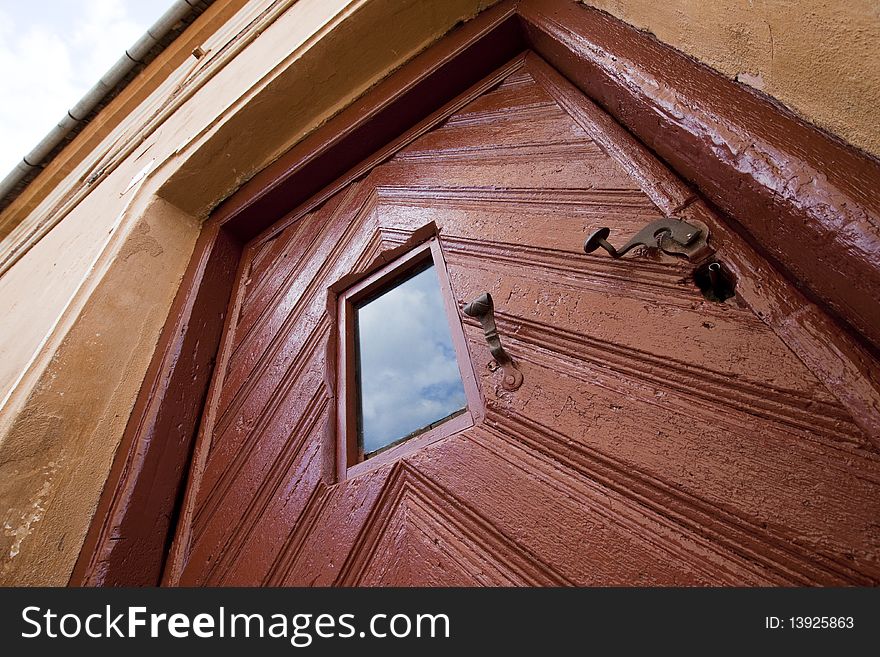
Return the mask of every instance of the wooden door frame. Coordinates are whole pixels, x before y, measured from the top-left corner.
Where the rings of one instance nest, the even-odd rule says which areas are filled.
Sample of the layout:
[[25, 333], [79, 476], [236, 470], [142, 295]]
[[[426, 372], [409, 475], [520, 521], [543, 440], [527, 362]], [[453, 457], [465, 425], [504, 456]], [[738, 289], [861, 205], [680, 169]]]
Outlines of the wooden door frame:
[[[335, 363], [336, 384], [327, 387], [335, 392], [336, 401], [335, 482], [343, 481], [372, 470], [455, 433], [471, 427], [482, 418], [483, 400], [469, 354], [458, 308], [454, 298], [438, 236], [434, 233], [415, 247], [405, 249], [400, 255], [378, 268], [359, 277], [353, 282], [346, 281], [331, 285], [329, 291], [328, 310], [335, 305], [336, 312], [332, 319], [335, 328], [335, 357], [327, 360]], [[438, 290], [445, 314], [467, 405], [456, 417], [447, 419], [438, 425], [423, 428], [421, 433], [410, 436], [367, 459], [357, 446], [357, 397], [348, 393], [358, 387], [355, 360], [356, 347], [355, 308], [357, 303], [383, 289], [402, 274], [429, 263], [433, 266], [437, 277]]]
[[[730, 254], [736, 268], [772, 282], [766, 290], [751, 290], [760, 315], [822, 380], [843, 388], [842, 401], [874, 440], [880, 443], [880, 417], [871, 402], [880, 386], [871, 369], [880, 347], [880, 312], [875, 296], [880, 293], [880, 265], [872, 260], [872, 225], [880, 225], [880, 201], [869, 192], [880, 188], [880, 163], [804, 122], [775, 103], [606, 14], [571, 0], [507, 0], [481, 13], [399, 69], [258, 174], [217, 207], [203, 227], [137, 399], [71, 579], [70, 585], [155, 585], [160, 582], [229, 305], [244, 244], [273, 224], [290, 225], [517, 68], [527, 51], [534, 51], [574, 86], [556, 85], [556, 99], [571, 113], [590, 123], [613, 122], [584, 108], [577, 91], [595, 102], [731, 220], [730, 240], [738, 240], [763, 258]], [[645, 149], [627, 153], [638, 163], [631, 172], [665, 214], [704, 211], [696, 193], [664, 169], [658, 176], [644, 176], [660, 168]], [[824, 175], [807, 185], [791, 186], [789, 180], [817, 171]], [[854, 230], [847, 237], [839, 233], [841, 219]], [[852, 289], [841, 289], [840, 278], [850, 281]], [[618, 144], [599, 143], [612, 153]]]

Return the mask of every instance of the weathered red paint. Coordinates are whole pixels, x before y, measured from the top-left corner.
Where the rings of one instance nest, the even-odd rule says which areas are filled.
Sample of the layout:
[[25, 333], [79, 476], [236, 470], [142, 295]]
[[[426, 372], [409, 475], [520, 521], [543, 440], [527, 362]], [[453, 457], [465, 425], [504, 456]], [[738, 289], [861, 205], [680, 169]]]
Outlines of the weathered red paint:
[[[518, 58], [481, 82], [477, 79], [528, 46], [539, 51], [589, 95], [597, 100], [634, 134], [643, 139], [712, 200], [726, 209], [740, 225], [733, 232], [685, 185], [570, 84], [533, 57], [529, 63], [529, 73], [550, 96], [627, 175], [629, 182], [639, 187], [662, 214], [674, 213], [704, 221], [713, 227], [713, 244], [727, 266], [737, 275], [739, 297], [761, 318], [754, 328], [767, 341], [766, 328], [771, 330], [787, 347], [778, 353], [791, 358], [791, 349], [810, 370], [804, 375], [821, 400], [784, 397], [793, 388], [787, 383], [777, 390], [778, 380], [774, 379], [771, 394], [756, 402], [755, 388], [736, 382], [727, 385], [717, 378], [701, 380], [702, 394], [689, 400], [701, 414], [692, 421], [730, 431], [727, 404], [719, 419], [704, 409], [718, 410], [705, 400], [728, 397], [734, 405], [744, 398], [745, 411], [763, 422], [780, 422], [780, 410], [800, 405], [812, 429], [804, 429], [800, 420], [797, 446], [769, 443], [766, 467], [775, 459], [789, 462], [792, 479], [805, 486], [810, 477], [793, 466], [801, 460], [811, 468], [820, 459], [849, 458], [850, 451], [857, 453], [848, 470], [829, 470], [844, 478], [853, 477], [858, 481], [876, 481], [876, 448], [870, 448], [867, 439], [880, 445], [880, 387], [876, 355], [853, 338], [818, 306], [795, 289], [758, 251], [766, 250], [800, 278], [799, 282], [869, 338], [878, 325], [869, 304], [843, 298], [835, 285], [822, 285], [823, 262], [819, 262], [811, 271], [801, 271], [801, 255], [785, 251], [785, 244], [763, 231], [770, 215], [797, 239], [804, 232], [804, 244], [815, 246], [816, 235], [825, 235], [835, 216], [817, 217], [811, 210], [825, 191], [834, 198], [849, 194], [855, 201], [849, 208], [867, 208], [865, 217], [877, 216], [868, 197], [880, 184], [880, 170], [873, 161], [805, 125], [752, 92], [718, 76], [650, 38], [596, 12], [562, 0], [546, 0], [542, 2], [504, 2], [458, 30], [393, 75], [258, 176], [216, 211], [205, 230], [209, 233], [224, 225], [223, 235], [250, 239], [276, 219], [277, 223], [255, 242], [267, 244], [259, 253], [251, 246], [242, 263], [243, 268], [266, 266], [279, 249], [299, 249], [290, 242], [291, 229], [303, 221], [316, 228], [315, 213], [333, 213], [332, 208], [354, 202], [367, 203], [363, 184], [345, 187], [476, 96], [491, 87], [522, 63]], [[840, 496], [832, 490], [828, 499], [819, 494], [819, 506], [831, 514], [829, 522], [845, 525], [840, 536], [828, 544], [845, 545], [861, 527], [862, 546], [841, 548], [847, 556], [842, 563], [837, 548], [813, 550], [821, 535], [837, 530], [815, 519], [800, 525], [793, 519], [787, 526], [816, 532], [806, 538], [778, 532], [775, 517], [761, 519], [738, 510], [732, 511], [721, 494], [716, 502], [709, 499], [721, 489], [716, 477], [707, 483], [707, 495], [700, 494], [699, 485], [686, 494], [667, 481], [631, 471], [632, 463], [609, 457], [592, 446], [572, 446], [563, 435], [558, 444], [537, 432], [533, 447], [525, 447], [526, 453], [538, 455], [538, 463], [560, 463], [589, 472], [589, 478], [625, 507], [643, 504], [656, 511], [658, 525], [645, 524], [645, 532], [667, 532], [668, 521], [675, 528], [689, 527], [688, 542], [699, 534], [706, 551], [703, 558], [729, 569], [728, 578], [720, 577], [716, 583], [751, 580], [742, 573], [776, 582], [856, 582], [877, 581], [876, 571], [862, 566], [877, 557], [877, 526], [834, 514], [827, 500], [840, 502]], [[173, 495], [126, 495], [119, 492], [141, 487], [147, 491], [153, 482], [167, 482], [169, 489], [178, 489], [174, 474], [188, 457], [187, 441], [175, 442], [167, 459], [151, 440], [153, 423], [140, 420], [153, 414], [191, 439], [198, 416], [192, 412], [192, 401], [204, 398], [204, 372], [211, 367], [210, 340], [199, 349], [178, 349], [175, 330], [182, 330], [187, 341], [198, 335], [199, 315], [182, 311], [196, 296], [212, 301], [199, 306], [203, 317], [218, 316], [226, 311], [221, 299], [199, 293], [202, 277], [187, 275], [150, 371], [140, 396], [137, 409], [154, 408], [150, 413], [135, 411], [72, 583], [95, 584], [105, 583], [152, 584], [161, 558], [154, 556], [150, 568], [141, 568], [136, 559], [120, 557], [127, 553], [112, 546], [115, 540], [124, 546], [144, 542], [140, 554], [162, 555], [168, 539], [161, 526], [150, 518], [173, 515]], [[740, 199], [724, 197], [724, 187], [744, 174], [736, 170], [736, 161], [713, 154], [711, 140], [683, 136], [677, 141], [682, 126], [671, 125], [658, 99], [645, 95], [640, 87], [627, 84], [627, 74], [646, 70], [686, 101], [679, 106], [684, 113], [710, 109], [696, 118], [720, 117], [714, 129], [720, 131], [729, 120], [741, 136], [754, 129], [756, 142], [769, 144], [791, 162], [793, 155], [806, 153], [808, 164], [827, 174], [827, 156], [838, 158], [840, 176], [816, 179], [811, 186], [787, 189], [786, 207], [767, 213], [767, 200], [792, 168], [766, 171], [764, 176], [753, 175], [738, 191]], [[370, 517], [360, 534], [343, 539], [341, 550], [356, 540], [361, 548], [352, 551], [335, 579], [319, 574], [320, 559], [307, 550], [314, 521], [333, 521], [324, 514], [345, 513], [347, 499], [355, 500], [362, 481], [336, 495], [330, 488], [334, 470], [333, 454], [316, 455], [321, 474], [305, 487], [314, 484], [297, 521], [288, 517], [290, 532], [272, 575], [265, 575], [263, 582], [306, 581], [311, 564], [317, 581], [343, 583], [368, 582], [372, 576], [364, 570], [381, 534], [390, 531], [379, 522], [380, 511], [361, 508], [353, 517], [351, 532], [357, 532], [358, 518]], [[540, 256], [541, 270], [556, 277], [542, 283], [549, 290], [582, 277], [571, 264], [572, 259], [599, 267], [588, 276], [613, 290], [632, 285], [640, 293], [655, 286], [678, 289], [666, 276], [670, 264], [645, 261], [635, 281], [629, 281], [625, 263], [586, 260], [574, 248], [524, 251], [517, 246], [530, 227], [516, 227], [510, 213], [501, 224], [505, 241], [498, 245], [479, 244], [471, 259], [498, 261], [509, 268], [521, 258]], [[426, 510], [443, 502], [455, 504], [463, 498], [453, 496], [409, 461], [395, 464], [378, 501], [389, 509], [395, 500], [405, 502], [407, 513], [416, 523]], [[627, 357], [614, 340], [591, 342], [583, 336], [573, 344], [564, 342], [568, 334], [560, 330], [550, 334], [557, 344], [574, 351], [578, 363], [593, 363], [578, 375], [598, 383], [600, 390], [616, 389], [601, 377], [600, 356], [609, 348], [626, 368]], [[509, 534], [499, 533], [494, 519], [490, 530], [468, 509], [462, 509], [449, 527], [471, 529], [459, 543], [477, 551], [492, 545], [508, 546]], [[877, 262], [862, 256], [872, 247], [869, 239], [862, 246], [862, 254], [830, 239], [826, 254], [857, 281], [872, 281], [878, 274]], [[529, 566], [517, 552], [524, 545], [520, 540], [515, 549], [501, 550], [524, 583], [578, 581], [552, 576], [546, 568]], [[165, 582], [180, 582], [190, 557], [186, 533], [193, 514], [185, 508], [172, 564], [166, 571]], [[210, 251], [210, 240], [202, 240], [189, 269], [196, 272], [201, 261], [228, 273], [219, 251]], [[484, 424], [487, 430], [475, 430], [468, 440], [479, 443], [480, 436], [493, 435], [492, 418], [514, 418], [514, 428], [521, 417], [491, 411], [504, 408], [495, 400], [489, 402], [490, 417]], [[707, 444], [719, 458], [735, 462], [744, 450], [742, 436], [732, 445]], [[677, 442], [678, 456], [668, 460], [683, 466], [706, 446], [700, 439], [684, 446]], [[246, 287], [241, 288], [232, 309], [240, 324], [253, 323], [259, 314], [249, 313], [244, 302]], [[658, 459], [670, 449], [664, 443], [634, 442], [632, 449], [643, 449], [645, 458]], [[178, 404], [164, 399], [158, 379], [180, 382], [175, 398], [186, 401]], [[603, 66], [596, 58], [600, 52], [620, 57], [634, 68], [618, 69]], [[751, 493], [755, 507], [770, 501], [769, 509], [782, 498], [771, 490]], [[560, 190], [559, 215], [572, 206], [580, 180], [569, 190]], [[474, 581], [473, 573], [463, 573], [448, 561], [447, 582]], [[499, 326], [526, 331], [515, 313], [500, 313]], [[633, 214], [630, 224], [612, 225], [621, 233], [636, 225], [645, 214], [627, 207]], [[723, 558], [710, 556], [719, 550], [737, 555], [746, 563], [733, 566]], [[415, 551], [435, 549], [411, 532], [407, 537]], [[472, 203], [492, 205], [491, 194], [472, 190]], [[208, 458], [206, 449], [194, 457], [194, 473], [205, 468]], [[296, 238], [306, 244], [320, 233], [295, 229]], [[397, 576], [403, 577], [403, 571], [417, 569], [418, 564], [402, 561], [395, 565]], [[450, 238], [453, 251], [466, 258], [466, 243]], [[229, 345], [219, 353], [224, 374], [230, 364]], [[748, 108], [750, 123], [737, 122], [736, 108]], [[537, 201], [526, 193], [516, 202], [531, 208]], [[648, 58], [671, 70], [668, 75], [649, 66]], [[575, 334], [593, 327], [589, 316], [583, 326], [575, 326]], [[655, 385], [654, 363], [648, 371], [648, 385]], [[538, 231], [553, 233], [557, 227], [547, 222]], [[571, 418], [572, 409], [562, 405], [559, 416]], [[516, 436], [532, 436], [525, 422]], [[472, 453], [466, 450], [449, 463], [458, 463]], [[230, 341], [242, 330], [240, 326], [227, 331]], [[515, 183], [515, 166], [503, 184]], [[585, 340], [589, 351], [587, 357], [577, 350]], [[748, 341], [749, 348], [763, 349], [761, 341]], [[215, 380], [218, 404], [224, 386]], [[203, 565], [208, 569], [219, 554], [212, 554]], [[822, 477], [813, 484], [817, 490], [828, 484]], [[453, 99], [455, 93], [463, 92], [469, 84], [475, 84], [471, 91]], [[389, 526], [399, 527], [402, 517], [398, 513]], [[437, 577], [422, 571], [416, 574], [437, 582]], [[189, 372], [202, 372], [188, 386]], [[426, 192], [419, 203], [431, 203], [431, 194]], [[613, 203], [606, 208], [622, 217], [621, 206], [615, 211]], [[606, 439], [619, 446], [622, 439], [611, 436]], [[495, 564], [494, 575], [509, 567]], [[685, 367], [682, 371], [694, 381], [697, 377]], [[630, 390], [625, 386], [616, 388], [625, 397]], [[511, 443], [514, 454], [525, 443]], [[553, 376], [570, 376], [560, 367]], [[332, 364], [333, 350], [328, 347], [327, 362]], [[469, 324], [472, 335], [478, 335], [476, 324]], [[834, 396], [825, 399], [825, 384]], [[772, 128], [781, 124], [788, 126], [784, 132]], [[478, 541], [471, 536], [484, 534], [486, 540]], [[652, 129], [659, 119], [662, 131]], [[848, 187], [840, 177], [851, 177]], [[455, 437], [441, 443], [457, 444]], [[320, 430], [330, 431], [329, 420]], [[670, 326], [669, 331], [690, 329]], [[569, 521], [560, 517], [559, 528]], [[187, 577], [199, 578], [192, 569]], [[748, 481], [748, 467], [741, 481]], [[714, 350], [723, 340], [708, 346]], [[679, 344], [669, 343], [673, 353]], [[336, 528], [344, 538], [347, 530]], [[538, 282], [529, 283], [536, 292]], [[538, 305], [551, 301], [542, 297]], [[776, 398], [781, 394], [788, 406]], [[368, 506], [372, 498], [360, 500]], [[671, 376], [674, 384], [684, 384]], [[407, 197], [404, 204], [416, 202]], [[656, 429], [669, 432], [669, 426]], [[406, 175], [399, 179], [406, 186]], [[804, 499], [804, 506], [815, 503]], [[555, 18], [564, 15], [562, 24]], [[256, 565], [251, 574], [263, 566]]]
[[350, 177], [352, 167], [358, 167], [360, 175], [397, 148], [396, 140], [411, 131], [439, 108], [522, 52], [525, 47], [514, 11], [517, 3], [503, 1], [462, 26], [378, 85], [339, 116], [327, 123], [258, 174], [216, 210], [216, 220], [230, 225], [235, 234], [246, 241], [273, 224], [274, 220], [304, 203], [326, 198], [326, 190], [334, 181]]
[[555, 0], [522, 0], [517, 9], [529, 45], [675, 169], [677, 173], [737, 221], [758, 247], [782, 264], [803, 285], [871, 341], [880, 348], [880, 182], [880, 162], [816, 129], [756, 92], [725, 77], [651, 37], [601, 12], [578, 3]]
[[[761, 318], [835, 394], [874, 445], [880, 447], [880, 373], [876, 356], [802, 293], [783, 281], [778, 271], [767, 262], [766, 258], [726, 222], [714, 222], [713, 247], [741, 284], [739, 291]], [[667, 169], [641, 144], [630, 138], [620, 126], [538, 58], [533, 58], [531, 67], [536, 77], [592, 138], [621, 163], [663, 213], [703, 222], [714, 215], [696, 194]]]
[[[166, 584], [191, 585], [507, 585], [870, 584], [879, 582], [880, 457], [845, 407], [759, 315], [766, 284], [799, 303], [798, 293], [638, 144], [540, 59], [530, 54], [502, 81], [300, 219], [250, 241], [207, 408]], [[490, 369], [482, 331], [473, 319], [465, 322], [468, 353], [481, 385], [485, 416], [473, 426], [341, 479], [325, 467], [338, 430], [332, 415], [338, 393], [328, 384], [335, 318], [328, 310], [327, 290], [337, 281], [364, 275], [435, 225], [457, 306], [487, 291], [493, 295], [501, 338], [522, 369], [526, 383], [509, 393]], [[585, 235], [602, 223], [624, 236], [664, 213], [663, 207], [705, 222], [721, 257], [730, 260], [745, 293], [722, 304], [706, 301], [692, 280], [689, 262], [649, 252], [620, 259], [578, 253]]]
[[209, 382], [241, 251], [239, 243], [214, 224], [202, 232], [170, 314], [157, 348], [160, 358], [153, 359], [115, 459], [92, 524], [70, 581], [71, 586], [97, 586], [158, 584], [168, 549], [167, 537], [175, 520], [173, 516], [189, 466], [189, 457]]
[[[514, 3], [504, 2], [478, 16], [388, 78], [252, 180], [213, 213], [200, 237], [159, 342], [69, 584], [74, 585], [158, 585], [171, 537], [168, 526], [176, 521], [177, 505], [219, 344], [219, 336], [243, 239], [250, 239], [270, 221], [286, 215], [292, 222], [426, 129], [469, 96], [468, 87], [476, 82], [470, 96], [505, 74], [505, 66], [481, 81], [480, 76], [522, 49], [513, 12]], [[160, 423], [183, 440], [154, 441]], [[197, 348], [180, 348], [184, 343]]]
[[[328, 305], [329, 319], [335, 328], [328, 343], [328, 373], [335, 371], [335, 380], [327, 382], [336, 400], [335, 444], [337, 481], [358, 475], [365, 471], [396, 460], [403, 456], [471, 426], [482, 419], [484, 404], [467, 349], [467, 342], [462, 331], [460, 314], [450, 287], [445, 263], [434, 224], [428, 223], [423, 231], [414, 231], [408, 242], [383, 252], [379, 260], [366, 268], [366, 275], [347, 275], [329, 288], [337, 303]], [[352, 393], [356, 388], [355, 349], [355, 333], [353, 329], [353, 310], [357, 301], [371, 294], [415, 264], [426, 261], [433, 262], [439, 281], [439, 287], [450, 328], [450, 335], [457, 357], [468, 406], [465, 413], [365, 461], [357, 451], [357, 399]], [[325, 447], [332, 449], [332, 444]]]

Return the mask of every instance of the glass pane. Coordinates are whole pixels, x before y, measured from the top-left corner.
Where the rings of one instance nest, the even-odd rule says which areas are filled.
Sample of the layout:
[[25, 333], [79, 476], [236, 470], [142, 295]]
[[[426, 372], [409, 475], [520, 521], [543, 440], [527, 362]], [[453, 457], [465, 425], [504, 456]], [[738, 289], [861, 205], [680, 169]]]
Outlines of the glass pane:
[[457, 363], [435, 268], [429, 265], [375, 298], [356, 308], [359, 388], [359, 436], [364, 454], [368, 455], [462, 412], [466, 406], [464, 389]]

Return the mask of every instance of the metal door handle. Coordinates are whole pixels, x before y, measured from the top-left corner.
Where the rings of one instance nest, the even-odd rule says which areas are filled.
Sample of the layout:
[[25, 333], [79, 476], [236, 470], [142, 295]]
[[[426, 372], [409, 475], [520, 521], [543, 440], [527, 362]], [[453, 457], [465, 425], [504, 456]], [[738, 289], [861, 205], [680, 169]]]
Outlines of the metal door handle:
[[591, 253], [599, 248], [606, 250], [613, 258], [619, 258], [636, 246], [645, 246], [658, 248], [668, 254], [684, 256], [693, 261], [704, 260], [712, 252], [707, 244], [708, 228], [703, 225], [694, 225], [674, 217], [670, 217], [651, 222], [645, 226], [625, 244], [619, 250], [607, 241], [610, 231], [608, 227], [599, 228], [588, 237], [584, 245], [584, 253]]
[[494, 318], [494, 304], [491, 296], [488, 292], [484, 293], [463, 307], [462, 311], [467, 315], [480, 321], [486, 339], [493, 357], [504, 372], [502, 387], [506, 390], [512, 391], [517, 389], [522, 385], [523, 379], [522, 373], [518, 370], [510, 357], [502, 346]]

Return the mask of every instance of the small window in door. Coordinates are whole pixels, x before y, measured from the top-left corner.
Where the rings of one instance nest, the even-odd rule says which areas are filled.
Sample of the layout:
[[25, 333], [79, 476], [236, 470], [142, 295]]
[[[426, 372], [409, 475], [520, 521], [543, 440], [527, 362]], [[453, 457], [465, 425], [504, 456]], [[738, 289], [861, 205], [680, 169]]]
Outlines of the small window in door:
[[438, 243], [435, 238], [398, 259], [339, 294], [340, 343], [338, 428], [340, 453], [345, 462], [337, 464], [340, 475], [351, 475], [370, 465], [385, 462], [474, 424], [473, 415], [469, 407], [469, 399], [478, 399], [475, 380], [465, 344], [457, 307], [453, 301]]

